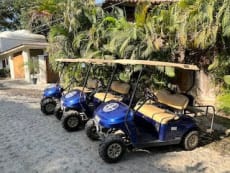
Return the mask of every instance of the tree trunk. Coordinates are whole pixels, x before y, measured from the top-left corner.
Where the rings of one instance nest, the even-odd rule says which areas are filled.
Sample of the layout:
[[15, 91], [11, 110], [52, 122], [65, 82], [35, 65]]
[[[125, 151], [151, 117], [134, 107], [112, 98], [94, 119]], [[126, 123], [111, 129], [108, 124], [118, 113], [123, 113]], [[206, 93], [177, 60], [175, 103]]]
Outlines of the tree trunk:
[[178, 60], [180, 63], [184, 62], [185, 58], [185, 49], [181, 47], [179, 49], [179, 55]]

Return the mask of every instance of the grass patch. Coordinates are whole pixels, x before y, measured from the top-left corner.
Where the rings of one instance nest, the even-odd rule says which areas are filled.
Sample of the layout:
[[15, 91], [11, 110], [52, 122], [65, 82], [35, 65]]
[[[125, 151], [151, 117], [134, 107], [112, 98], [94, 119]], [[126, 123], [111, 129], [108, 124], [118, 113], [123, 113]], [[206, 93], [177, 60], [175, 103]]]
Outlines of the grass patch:
[[230, 113], [230, 93], [225, 93], [222, 95], [218, 96], [218, 104], [217, 102], [218, 109], [222, 110], [223, 112], [229, 115]]

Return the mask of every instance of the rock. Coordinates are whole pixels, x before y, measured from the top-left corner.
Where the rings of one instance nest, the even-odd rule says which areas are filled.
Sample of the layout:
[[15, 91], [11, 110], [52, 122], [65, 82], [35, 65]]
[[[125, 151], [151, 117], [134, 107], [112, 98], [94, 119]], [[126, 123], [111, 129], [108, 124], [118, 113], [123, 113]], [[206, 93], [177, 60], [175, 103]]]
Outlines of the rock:
[[226, 129], [228, 130], [225, 130], [225, 134], [226, 136], [230, 136], [230, 129]]

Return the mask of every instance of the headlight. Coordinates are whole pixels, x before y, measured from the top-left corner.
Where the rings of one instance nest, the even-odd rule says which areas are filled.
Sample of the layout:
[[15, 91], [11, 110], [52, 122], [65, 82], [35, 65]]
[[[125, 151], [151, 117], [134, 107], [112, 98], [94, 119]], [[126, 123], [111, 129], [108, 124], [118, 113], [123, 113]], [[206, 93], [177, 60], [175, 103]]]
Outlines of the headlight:
[[100, 122], [100, 118], [96, 115], [94, 118], [96, 123], [99, 123]]

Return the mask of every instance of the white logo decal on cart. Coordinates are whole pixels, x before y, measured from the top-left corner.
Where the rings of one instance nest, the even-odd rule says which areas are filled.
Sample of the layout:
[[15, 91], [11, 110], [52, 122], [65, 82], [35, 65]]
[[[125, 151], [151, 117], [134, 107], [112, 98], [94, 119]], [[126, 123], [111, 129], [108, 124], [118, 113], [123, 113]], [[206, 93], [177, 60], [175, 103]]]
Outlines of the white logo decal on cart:
[[171, 127], [171, 131], [177, 131], [177, 127]]
[[65, 97], [66, 98], [68, 98], [66, 99], [73, 97], [76, 93], [77, 95], [77, 91], [74, 91], [67, 93]]
[[119, 104], [117, 103], [111, 103], [109, 104], [105, 106], [104, 105], [103, 111], [105, 112], [109, 112], [113, 111], [119, 107]]

